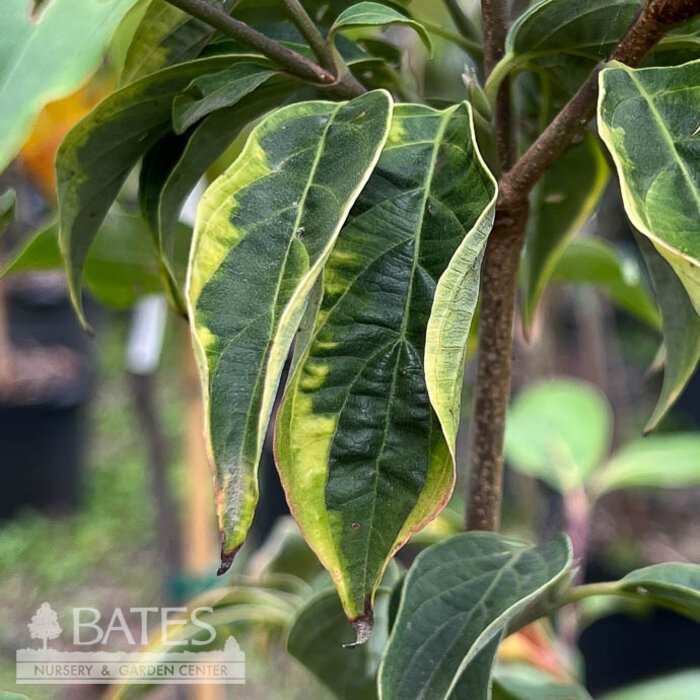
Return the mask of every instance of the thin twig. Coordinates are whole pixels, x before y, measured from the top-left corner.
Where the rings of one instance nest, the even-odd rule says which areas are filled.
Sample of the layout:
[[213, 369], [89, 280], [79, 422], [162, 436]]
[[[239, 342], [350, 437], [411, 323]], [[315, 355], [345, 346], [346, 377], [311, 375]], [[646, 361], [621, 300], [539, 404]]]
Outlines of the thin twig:
[[225, 34], [256, 50], [279, 65], [288, 72], [307, 82], [331, 89], [341, 97], [350, 97], [360, 95], [365, 90], [357, 81], [344, 78], [338, 79], [325, 69], [304, 56], [286, 47], [213, 6], [202, 0], [166, 0], [172, 5], [199, 19]]
[[306, 11], [299, 0], [282, 0], [291, 19], [313, 51], [322, 67], [331, 72], [335, 69], [335, 61], [330, 47], [316, 25]]

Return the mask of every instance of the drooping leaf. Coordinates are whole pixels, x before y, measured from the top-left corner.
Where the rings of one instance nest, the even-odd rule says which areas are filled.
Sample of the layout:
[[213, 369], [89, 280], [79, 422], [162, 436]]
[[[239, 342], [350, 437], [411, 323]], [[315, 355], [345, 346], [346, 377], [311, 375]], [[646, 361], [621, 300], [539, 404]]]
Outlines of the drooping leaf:
[[268, 66], [255, 63], [241, 62], [219, 72], [202, 76], [194, 80], [185, 91], [176, 97], [173, 103], [173, 123], [176, 133], [182, 133], [196, 122], [214, 111], [235, 105], [261, 85], [275, 75], [275, 71]]
[[642, 236], [638, 236], [637, 241], [643, 255], [654, 286], [661, 316], [665, 353], [663, 384], [658, 402], [645, 428], [647, 433], [655, 429], [679, 397], [692, 376], [700, 360], [700, 319], [683, 286], [671, 267], [652, 244]]
[[217, 510], [222, 539], [223, 570], [243, 541], [251, 523], [258, 493], [257, 467], [283, 365], [303, 313], [307, 297], [326, 260], [349, 210], [376, 164], [388, 132], [392, 102], [387, 92], [375, 91], [347, 103], [309, 102], [286, 107], [271, 114], [253, 131], [240, 157], [207, 191], [200, 205], [187, 284], [187, 298], [205, 399], [208, 445], [215, 466]]
[[[116, 308], [128, 308], [141, 296], [162, 291], [162, 283], [153, 249], [148, 237], [148, 232], [141, 217], [130, 215], [111, 210], [100, 229], [100, 234], [88, 255], [84, 271], [85, 286], [96, 299], [108, 306]], [[37, 231], [29, 240], [10, 257], [0, 271], [0, 278], [19, 273], [43, 270], [61, 270], [63, 266], [58, 239], [58, 225], [54, 223]], [[175, 264], [181, 276], [184, 272], [190, 235], [184, 226], [177, 229]]]
[[673, 562], [664, 564], [653, 565], [632, 572], [619, 581], [618, 587], [621, 591], [635, 594], [649, 603], [671, 609], [700, 623], [700, 565]]
[[643, 281], [639, 263], [629, 256], [624, 256], [611, 245], [603, 240], [583, 237], [576, 237], [568, 243], [552, 272], [551, 282], [562, 284], [589, 284], [606, 293], [616, 305], [655, 329], [660, 330], [661, 322], [658, 310]]
[[[312, 339], [289, 384], [278, 419], [276, 435], [277, 460], [287, 498], [305, 536], [333, 577], [348, 617], [360, 627], [369, 622], [373, 595], [387, 561], [412, 534], [422, 528], [444, 506], [452, 489], [454, 474], [449, 448], [429, 401], [422, 357], [433, 352], [437, 367], [448, 367], [465, 356], [449, 318], [444, 321], [443, 347], [426, 348], [426, 324], [437, 303], [444, 312], [456, 300], [473, 296], [478, 284], [478, 264], [469, 270], [468, 261], [479, 256], [469, 245], [494, 197], [494, 185], [475, 148], [469, 105], [461, 104], [442, 112], [418, 105], [397, 105], [388, 142], [376, 171], [360, 197], [324, 271], [324, 294]], [[450, 274], [449, 285], [438, 295], [435, 291], [442, 274]], [[469, 307], [457, 311], [468, 316]]]
[[700, 310], [700, 138], [697, 104], [700, 98], [700, 60], [682, 66], [663, 68], [631, 69], [617, 62], [601, 72], [598, 123], [600, 134], [610, 151], [617, 168], [626, 212], [636, 229], [649, 238], [661, 255], [667, 260], [683, 283], [696, 310]]
[[572, 146], [545, 174], [537, 186], [529, 220], [527, 237], [521, 266], [522, 302], [522, 318], [525, 331], [529, 332], [539, 301], [561, 256], [574, 233], [582, 226], [595, 210], [608, 180], [608, 167], [594, 134], [586, 131], [581, 142]]
[[4, 169], [19, 150], [40, 111], [46, 103], [69, 95], [98, 68], [114, 31], [135, 0], [53, 0], [44, 4], [39, 13], [35, 15], [33, 0], [13, 0], [3, 3], [2, 23], [0, 27], [0, 154], [0, 172]]
[[82, 323], [86, 325], [80, 295], [80, 278], [87, 254], [99, 227], [127, 176], [141, 156], [160, 138], [169, 131], [173, 98], [197, 76], [223, 69], [236, 59], [216, 57], [178, 65], [147, 77], [111, 94], [70, 131], [60, 146], [56, 159], [61, 249], [64, 256], [71, 299]]
[[307, 602], [298, 613], [290, 630], [287, 642], [287, 651], [307, 667], [341, 700], [374, 700], [377, 696], [377, 673], [380, 661], [389, 636], [389, 606], [392, 592], [400, 579], [399, 567], [393, 563], [388, 568], [377, 595], [375, 611], [375, 631], [366, 645], [350, 650], [343, 648], [353, 644], [352, 631], [348, 625], [341, 602], [336, 591], [332, 588], [322, 591]]
[[690, 670], [659, 678], [645, 681], [641, 683], [619, 689], [605, 695], [601, 700], [696, 700], [700, 695], [700, 671]]
[[521, 472], [541, 479], [557, 490], [565, 492], [581, 488], [586, 479], [604, 460], [610, 447], [612, 420], [611, 410], [604, 396], [593, 386], [581, 381], [569, 379], [559, 379], [540, 383], [523, 391], [514, 401], [508, 416], [505, 441], [505, 454], [511, 466]]
[[404, 585], [398, 614], [379, 673], [380, 695], [383, 700], [463, 698], [471, 700], [487, 700], [490, 695], [490, 673], [499, 640], [513, 617], [565, 577], [573, 559], [569, 541], [563, 534], [536, 548], [492, 533], [473, 532], [460, 534], [421, 553], [410, 570]]
[[329, 32], [329, 37], [331, 41], [337, 32], [352, 29], [375, 27], [384, 27], [397, 24], [409, 27], [417, 33], [429, 52], [432, 52], [432, 45], [429, 33], [420, 23], [386, 5], [375, 2], [360, 2], [343, 11], [336, 19]]
[[507, 665], [497, 667], [494, 676], [494, 687], [493, 700], [591, 700], [591, 697], [585, 689], [577, 683], [563, 681], [552, 677], [533, 667], [521, 665], [515, 666]]
[[634, 441], [621, 448], [595, 477], [593, 481], [593, 487], [598, 494], [615, 490], [639, 487], [660, 488], [679, 488], [700, 484], [700, 436], [694, 433], [681, 433], [654, 436]]

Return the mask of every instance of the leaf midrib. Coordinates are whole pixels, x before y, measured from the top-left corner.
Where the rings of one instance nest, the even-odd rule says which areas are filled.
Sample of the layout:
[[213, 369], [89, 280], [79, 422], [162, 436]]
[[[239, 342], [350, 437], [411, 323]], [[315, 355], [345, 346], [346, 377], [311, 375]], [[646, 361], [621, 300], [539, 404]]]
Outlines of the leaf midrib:
[[[414, 253], [410, 279], [404, 306], [402, 322], [396, 344], [408, 344], [406, 334], [409, 317], [409, 308], [412, 302], [414, 281], [419, 264], [420, 250], [424, 222], [438, 157], [448, 124], [456, 110], [454, 108], [443, 114], [440, 126], [434, 140], [433, 152], [424, 182], [424, 192], [421, 204], [421, 211], [416, 228], [416, 234], [414, 238]], [[388, 409], [385, 421], [381, 446], [377, 453], [374, 465], [375, 476], [371, 511], [368, 524], [369, 535], [371, 539], [376, 512], [377, 499], [379, 480], [379, 460], [383, 455], [388, 435], [398, 376], [398, 371], [401, 355], [400, 347], [397, 352], [388, 402]], [[363, 569], [363, 589], [367, 591], [367, 575], [370, 547], [368, 538], [365, 550], [365, 559]]]

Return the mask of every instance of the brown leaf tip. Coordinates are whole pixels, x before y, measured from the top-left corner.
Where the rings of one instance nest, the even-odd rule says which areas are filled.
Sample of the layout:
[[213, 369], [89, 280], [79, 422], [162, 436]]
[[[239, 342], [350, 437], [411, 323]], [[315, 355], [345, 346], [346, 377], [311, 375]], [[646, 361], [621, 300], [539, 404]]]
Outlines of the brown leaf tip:
[[234, 560], [237, 553], [240, 549], [242, 545], [240, 545], [229, 552], [226, 552], [222, 546], [221, 557], [221, 562], [219, 567], [217, 571], [217, 576], [221, 576], [228, 572], [232, 565]]
[[342, 645], [344, 648], [349, 649], [355, 648], [362, 645], [369, 640], [373, 630], [374, 624], [373, 612], [366, 606], [366, 613], [350, 621], [352, 626], [355, 630], [356, 638], [355, 642]]

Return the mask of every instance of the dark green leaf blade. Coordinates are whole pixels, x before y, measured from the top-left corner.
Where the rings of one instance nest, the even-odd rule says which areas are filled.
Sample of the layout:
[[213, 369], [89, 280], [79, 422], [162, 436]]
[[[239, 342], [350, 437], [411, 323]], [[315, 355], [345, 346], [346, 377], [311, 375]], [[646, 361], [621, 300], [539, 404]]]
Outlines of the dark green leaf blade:
[[215, 466], [217, 510], [222, 539], [223, 570], [241, 545], [250, 526], [258, 494], [257, 467], [283, 365], [303, 313], [308, 294], [320, 272], [351, 207], [377, 162], [388, 132], [392, 103], [388, 93], [376, 90], [348, 103], [308, 102], [285, 107], [271, 114], [253, 131], [240, 157], [208, 190], [200, 204], [187, 285], [187, 299], [205, 400], [208, 445]]
[[176, 133], [182, 133], [196, 122], [214, 111], [235, 105], [265, 82], [275, 75], [275, 71], [269, 67], [257, 63], [241, 62], [219, 72], [202, 76], [194, 80], [185, 91], [176, 97], [173, 103], [173, 123]]
[[484, 648], [490, 644], [489, 667], [495, 654], [494, 640], [500, 637], [513, 617], [564, 577], [571, 564], [571, 548], [567, 538], [562, 535], [539, 547], [532, 547], [492, 533], [463, 533], [432, 547], [419, 555], [407, 576], [397, 619], [380, 670], [379, 680], [381, 700], [410, 700], [424, 698], [468, 697], [472, 700], [488, 700], [490, 681], [481, 674], [466, 677], [475, 679], [466, 689], [459, 684]]
[[[478, 260], [478, 251], [464, 252], [473, 241], [469, 238], [492, 205], [496, 188], [475, 147], [469, 105], [462, 104], [441, 112], [422, 106], [405, 104], [396, 107], [391, 133], [377, 169], [358, 201], [324, 271], [324, 295], [312, 340], [289, 385], [277, 422], [276, 447], [278, 465], [289, 503], [304, 534], [334, 579], [348, 617], [360, 627], [370, 620], [373, 595], [387, 561], [406, 540], [436, 515], [448, 499], [455, 477], [449, 446], [431, 406], [423, 366], [426, 343], [426, 325], [437, 301], [436, 286], [456, 258], [458, 263], [451, 289], [459, 291], [465, 273], [471, 271], [468, 284], [478, 287], [478, 267], [465, 262]], [[437, 357], [449, 352], [459, 362], [465, 348], [445, 345], [431, 350]], [[452, 408], [449, 400], [441, 399], [447, 413]]]

